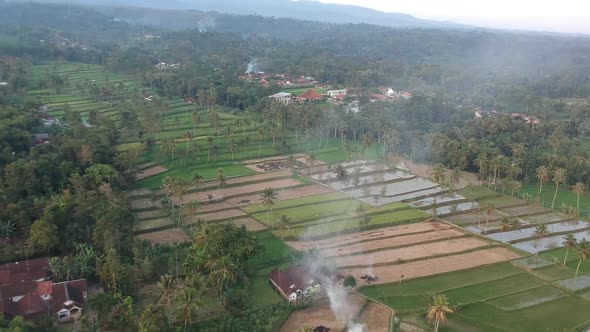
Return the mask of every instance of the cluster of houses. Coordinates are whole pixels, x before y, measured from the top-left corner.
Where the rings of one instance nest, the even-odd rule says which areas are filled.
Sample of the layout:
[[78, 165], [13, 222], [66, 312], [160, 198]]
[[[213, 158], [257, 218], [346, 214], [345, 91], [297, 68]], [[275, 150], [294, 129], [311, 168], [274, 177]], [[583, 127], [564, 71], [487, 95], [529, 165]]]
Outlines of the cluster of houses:
[[294, 76], [287, 74], [268, 74], [264, 72], [249, 72], [245, 74], [240, 76], [239, 79], [245, 81], [259, 84], [266, 87], [273, 83], [281, 87], [292, 88], [311, 86], [318, 88], [322, 88], [324, 85], [313, 77], [309, 76]]
[[513, 119], [522, 121], [527, 124], [529, 124], [534, 127], [540, 125], [541, 121], [536, 117], [531, 115], [527, 115], [520, 113], [504, 113], [496, 111], [497, 110], [486, 111], [480, 108], [476, 108], [474, 111], [475, 118], [494, 117], [509, 116]]
[[333, 273], [324, 267], [312, 270], [305, 266], [301, 265], [292, 266], [285, 270], [274, 269], [269, 275], [269, 282], [281, 296], [291, 303], [298, 303], [306, 300], [314, 296], [320, 296], [322, 289], [321, 282], [326, 282], [335, 285], [341, 286], [344, 278], [342, 275]]
[[50, 278], [51, 274], [47, 257], [0, 265], [0, 313], [9, 319], [18, 316], [31, 320], [35, 320], [47, 316], [51, 316], [61, 323], [77, 320], [81, 318], [87, 295], [87, 281], [83, 279], [61, 282], [53, 282]]
[[287, 105], [293, 102], [302, 102], [319, 101], [328, 100], [332, 102], [338, 102], [342, 101], [346, 97], [347, 91], [346, 89], [338, 90], [329, 90], [323, 95], [316, 92], [314, 89], [310, 88], [303, 93], [298, 96], [288, 92], [281, 92], [274, 94], [268, 97], [276, 100], [282, 104]]
[[391, 101], [399, 99], [411, 99], [413, 96], [411, 92], [404, 90], [397, 91], [390, 87], [384, 87], [382, 86], [377, 89], [379, 93], [374, 93], [370, 95], [369, 99], [371, 102], [382, 101]]
[[161, 62], [157, 64], [154, 66], [158, 69], [178, 69], [182, 66], [181, 65], [180, 63], [171, 63]]

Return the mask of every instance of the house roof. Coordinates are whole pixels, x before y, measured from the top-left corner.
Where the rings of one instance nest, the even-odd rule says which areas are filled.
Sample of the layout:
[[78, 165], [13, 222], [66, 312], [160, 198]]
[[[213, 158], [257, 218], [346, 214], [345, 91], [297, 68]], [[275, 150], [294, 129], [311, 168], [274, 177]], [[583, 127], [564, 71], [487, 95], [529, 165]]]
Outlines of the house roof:
[[323, 96], [317, 93], [312, 89], [308, 89], [308, 90], [299, 96], [298, 98], [308, 100], [318, 100], [323, 98]]
[[378, 100], [384, 100], [388, 99], [388, 97], [384, 95], [380, 94], [372, 94], [372, 96], [371, 97]]
[[268, 97], [274, 98], [289, 97], [291, 96], [291, 93], [284, 92], [280, 92], [275, 94], [274, 94]]
[[11, 263], [0, 265], [0, 285], [5, 285], [12, 284], [16, 282], [27, 281], [31, 281], [41, 279], [48, 278], [50, 274], [48, 258], [47, 257], [41, 258]]
[[307, 267], [300, 265], [292, 266], [285, 270], [284, 271], [276, 269], [269, 274], [269, 278], [274, 284], [280, 288], [282, 292], [288, 296], [292, 293], [298, 290], [303, 290], [309, 287], [311, 287], [318, 283], [320, 277], [324, 280], [329, 280], [335, 282], [343, 278], [340, 274], [333, 274], [328, 268], [324, 267], [311, 271]]
[[52, 284], [52, 289], [53, 309], [55, 313], [65, 306], [64, 305], [67, 301], [71, 301], [77, 304], [81, 304], [85, 302], [84, 294], [87, 290], [87, 282], [84, 278], [79, 280], [69, 281], [65, 282], [57, 283]]
[[269, 279], [285, 294], [288, 295], [300, 289], [291, 278], [287, 272], [276, 269], [273, 269], [269, 275]]

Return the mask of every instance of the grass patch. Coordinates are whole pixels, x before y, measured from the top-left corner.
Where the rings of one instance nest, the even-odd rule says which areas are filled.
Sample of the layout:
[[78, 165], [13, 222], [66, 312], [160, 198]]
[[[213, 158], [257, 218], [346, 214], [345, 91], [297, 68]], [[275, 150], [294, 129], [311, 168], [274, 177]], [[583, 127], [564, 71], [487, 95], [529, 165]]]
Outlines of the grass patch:
[[206, 180], [216, 179], [216, 173], [218, 168], [222, 168], [224, 172], [225, 177], [230, 177], [248, 175], [255, 173], [255, 172], [241, 164], [218, 163], [218, 164], [201, 165], [179, 168], [172, 169], [166, 172], [138, 181], [135, 187], [136, 189], [143, 188], [159, 188], [162, 184], [163, 177], [172, 176], [178, 176], [190, 181], [194, 172], [198, 172]]
[[481, 199], [494, 197], [498, 195], [497, 193], [485, 187], [481, 186], [468, 186], [468, 187], [458, 190], [459, 194], [465, 197], [469, 200], [481, 200]]
[[505, 195], [497, 197], [483, 199], [479, 202], [481, 206], [485, 206], [487, 204], [493, 204], [494, 208], [499, 208], [519, 205], [522, 204], [526, 204], [526, 202], [517, 198], [516, 198], [509, 196], [503, 196]]
[[329, 216], [340, 215], [344, 215], [348, 211], [353, 212], [360, 203], [350, 198], [342, 200], [322, 202], [314, 202], [309, 204], [304, 207], [299, 206], [276, 209], [267, 214], [266, 210], [250, 214], [251, 216], [259, 221], [264, 223], [268, 220], [271, 225], [275, 223], [277, 218], [282, 215], [289, 217], [292, 224], [314, 220]]
[[564, 266], [560, 265], [551, 265], [551, 266], [540, 268], [531, 272], [544, 280], [551, 281], [560, 280], [564, 279], [573, 278], [575, 275], [575, 271]]
[[[555, 207], [559, 207], [564, 204], [574, 207], [577, 207], [577, 197], [575, 193], [567, 189], [567, 186], [562, 186], [558, 192], [555, 203]], [[551, 206], [552, 201], [555, 193], [555, 186], [550, 184], [544, 184], [541, 196], [544, 206]], [[590, 215], [590, 195], [580, 195], [580, 207], [583, 215]], [[520, 191], [521, 194], [527, 193], [534, 196], [538, 196], [539, 192], [539, 185], [523, 185]]]

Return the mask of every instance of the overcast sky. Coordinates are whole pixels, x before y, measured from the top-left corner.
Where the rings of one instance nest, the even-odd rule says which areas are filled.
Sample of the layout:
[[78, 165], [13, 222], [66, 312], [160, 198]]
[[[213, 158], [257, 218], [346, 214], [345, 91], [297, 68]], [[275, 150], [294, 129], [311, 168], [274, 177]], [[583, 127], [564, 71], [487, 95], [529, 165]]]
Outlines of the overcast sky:
[[551, 1], [545, 0], [319, 0], [325, 3], [349, 4], [372, 8], [387, 12], [407, 13], [420, 18], [440, 20], [450, 20], [455, 22], [489, 27], [564, 32], [583, 33], [590, 34], [590, 0], [555, 0]]

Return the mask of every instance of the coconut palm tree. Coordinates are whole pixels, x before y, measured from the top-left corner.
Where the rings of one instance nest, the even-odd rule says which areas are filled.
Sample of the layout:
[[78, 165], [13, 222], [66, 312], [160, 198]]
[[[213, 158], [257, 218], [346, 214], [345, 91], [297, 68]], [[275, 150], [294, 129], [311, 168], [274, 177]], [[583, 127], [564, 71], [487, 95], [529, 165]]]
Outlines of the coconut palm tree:
[[439, 163], [439, 164], [434, 165], [434, 166], [430, 174], [434, 182], [441, 184], [445, 179], [445, 177], [446, 171], [443, 165]]
[[238, 145], [233, 141], [232, 140], [228, 146], [228, 150], [229, 149], [232, 155], [232, 162], [234, 159], [234, 155], [238, 148]]
[[526, 152], [526, 147], [524, 143], [517, 143], [510, 145], [512, 152], [513, 156], [518, 160], [522, 160], [522, 158]]
[[519, 191], [522, 186], [522, 185], [519, 181], [513, 180], [510, 182], [511, 188], [511, 196], [515, 196], [513, 195], [518, 191]]
[[238, 277], [235, 271], [235, 266], [230, 260], [228, 256], [225, 256], [220, 259], [210, 260], [212, 261], [207, 262], [206, 267], [211, 271], [208, 277], [210, 284], [214, 285], [217, 289], [220, 296], [223, 296], [223, 291], [229, 283], [235, 283]]
[[583, 239], [579, 241], [575, 248], [579, 261], [577, 265], [574, 281], [574, 289], [576, 282], [580, 267], [583, 261], [585, 261], [590, 253], [590, 242], [588, 242], [584, 237]]
[[277, 195], [274, 189], [268, 187], [266, 188], [265, 188], [262, 194], [262, 203], [267, 209], [267, 229], [269, 226], [269, 214], [271, 210]]
[[548, 181], [550, 175], [550, 171], [548, 167], [544, 166], [540, 166], [536, 169], [536, 173], [537, 181], [538, 179], [540, 185], [539, 188], [539, 195], [541, 195], [543, 186], [546, 181]]
[[165, 300], [168, 308], [170, 307], [174, 293], [174, 290], [176, 286], [176, 280], [172, 275], [168, 274], [163, 274], [165, 275], [160, 276], [160, 280], [156, 283], [160, 294], [157, 304], [161, 304], [161, 302]]
[[426, 316], [426, 319], [434, 324], [434, 332], [437, 332], [441, 323], [444, 323], [447, 315], [453, 313], [453, 311], [450, 307], [447, 298], [444, 294], [429, 294], [428, 296], [429, 304]]
[[216, 172], [216, 176], [218, 184], [218, 188], [217, 189], [219, 190], [221, 186], [226, 184], [226, 179], [224, 175], [224, 172], [222, 168], [218, 168]]
[[564, 266], [566, 264], [569, 252], [569, 251], [571, 248], [575, 248], [577, 245], [577, 240], [574, 236], [573, 234], [568, 234], [563, 237], [564, 240], [562, 244], [566, 248], [566, 252], [564, 260]]
[[584, 183], [580, 182], [577, 182], [575, 186], [572, 187], [572, 191], [577, 195], [577, 202], [576, 200], [577, 205], [576, 207], [578, 211], [579, 214], [580, 212], [580, 196], [584, 194], [585, 192], [585, 187]]
[[310, 176], [313, 176], [313, 168], [314, 166], [317, 162], [317, 160], [314, 154], [312, 153], [306, 157], [306, 164], [310, 166]]
[[289, 225], [290, 219], [288, 216], [284, 215], [277, 216], [277, 220], [276, 218], [277, 224], [277, 228], [281, 229], [281, 240], [285, 239], [284, 238], [284, 235], [285, 229], [289, 229]]
[[485, 226], [484, 235], [487, 235], [488, 227], [490, 216], [494, 210], [495, 209], [495, 205], [492, 203], [487, 203], [484, 207], [486, 217], [486, 221]]
[[553, 173], [553, 182], [554, 182], [556, 186], [556, 190], [555, 191], [554, 196], [551, 207], [553, 210], [555, 203], [556, 198], [559, 190], [559, 186], [566, 181], [566, 170], [562, 168], [558, 168], [560, 169], [556, 169]]
[[373, 142], [373, 138], [367, 133], [365, 133], [362, 137], [362, 142], [364, 150], [365, 158], [367, 157], [367, 151], [370, 146]]
[[338, 180], [343, 181], [345, 181], [346, 180], [348, 175], [346, 170], [342, 165], [338, 165], [334, 171]]
[[518, 219], [506, 216], [502, 216], [499, 221], [500, 225], [500, 230], [503, 232], [513, 229], [517, 228], [519, 224]]
[[180, 296], [176, 299], [177, 307], [180, 317], [184, 323], [184, 329], [186, 332], [187, 326], [192, 325], [192, 321], [198, 313], [202, 301], [196, 289], [190, 288], [186, 288], [181, 291]]
[[192, 182], [195, 187], [195, 189], [199, 190], [199, 186], [202, 180], [203, 180], [203, 176], [201, 176], [198, 172], [194, 172], [192, 178]]
[[0, 220], [0, 238], [9, 238], [13, 237], [16, 231], [16, 224], [8, 220], [4, 221]]
[[549, 231], [547, 225], [543, 224], [540, 224], [535, 227], [534, 233], [533, 233], [535, 237], [539, 238], [543, 238], [549, 234]]

